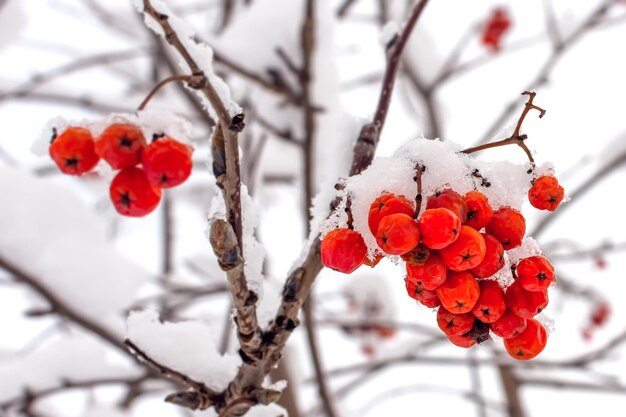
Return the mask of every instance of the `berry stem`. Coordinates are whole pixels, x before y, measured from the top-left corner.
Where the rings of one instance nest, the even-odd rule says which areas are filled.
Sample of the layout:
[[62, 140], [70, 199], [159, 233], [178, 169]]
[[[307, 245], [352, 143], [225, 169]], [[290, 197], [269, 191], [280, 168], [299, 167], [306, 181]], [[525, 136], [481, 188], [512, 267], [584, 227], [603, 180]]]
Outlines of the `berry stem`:
[[414, 180], [416, 183], [416, 189], [415, 204], [416, 202], [415, 212], [413, 217], [416, 219], [420, 216], [421, 209], [423, 197], [422, 192], [422, 178], [425, 167], [419, 163], [417, 163], [415, 169], [415, 174]]
[[180, 81], [189, 82], [192, 77], [187, 75], [174, 75], [169, 77], [168, 77], [161, 81], [157, 84], [155, 86], [137, 108], [137, 111], [143, 111], [147, 105], [160, 89], [167, 84], [171, 82]]
[[539, 118], [542, 118], [547, 111], [535, 105], [533, 101], [537, 93], [533, 91], [526, 91], [521, 94], [523, 95], [527, 95], [528, 99], [516, 125], [514, 132], [510, 137], [497, 141], [488, 143], [463, 150], [460, 153], [469, 154], [487, 149], [499, 147], [514, 144], [519, 146], [526, 154], [534, 170], [535, 163], [531, 153], [524, 141], [527, 139], [527, 135], [521, 135], [520, 132], [522, 125], [528, 113], [533, 109], [540, 112]]

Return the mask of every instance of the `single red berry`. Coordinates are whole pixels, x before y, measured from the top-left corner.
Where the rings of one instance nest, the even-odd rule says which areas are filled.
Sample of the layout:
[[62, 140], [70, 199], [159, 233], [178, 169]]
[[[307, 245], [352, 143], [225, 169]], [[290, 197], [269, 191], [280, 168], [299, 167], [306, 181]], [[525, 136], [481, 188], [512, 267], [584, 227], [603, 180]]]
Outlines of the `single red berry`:
[[463, 198], [456, 192], [450, 188], [437, 192], [428, 198], [427, 201], [426, 209], [447, 208], [458, 216], [462, 223], [465, 223], [467, 219], [467, 206]]
[[388, 339], [393, 338], [396, 334], [397, 333], [396, 329], [391, 327], [380, 326], [375, 328], [375, 331], [378, 336], [383, 339]]
[[423, 305], [430, 308], [435, 308], [442, 304], [441, 303], [435, 291], [428, 290], [416, 284], [408, 278], [405, 278], [405, 284], [408, 295], [412, 298], [419, 302]]
[[564, 190], [562, 186], [560, 186], [558, 180], [553, 176], [541, 176], [534, 180], [532, 186], [528, 192], [528, 197], [531, 204], [537, 209], [553, 211], [557, 208], [563, 199], [564, 195]]
[[126, 216], [139, 217], [147, 215], [157, 207], [160, 201], [161, 195], [161, 190], [150, 183], [144, 170], [136, 167], [129, 167], [122, 170], [115, 176], [110, 185], [110, 197], [117, 211], [121, 214]]
[[439, 251], [442, 260], [447, 267], [454, 271], [464, 271], [475, 267], [481, 263], [485, 257], [486, 253], [486, 246], [483, 236], [476, 230], [468, 226], [462, 226], [457, 240]]
[[387, 215], [380, 221], [376, 235], [376, 239], [379, 246], [384, 252], [390, 255], [402, 255], [414, 249], [420, 243], [420, 232], [418, 224], [412, 217], [402, 213]]
[[495, 212], [491, 221], [486, 228], [486, 232], [492, 235], [501, 242], [504, 249], [508, 250], [521, 245], [525, 232], [526, 226], [525, 219], [519, 211], [509, 207], [503, 207]]
[[444, 307], [452, 313], [459, 314], [470, 312], [476, 303], [479, 297], [480, 291], [478, 283], [471, 273], [467, 272], [454, 272], [450, 271], [447, 278], [435, 291], [438, 297]]
[[467, 220], [465, 224], [477, 230], [480, 230], [489, 224], [493, 216], [493, 210], [484, 194], [477, 191], [470, 191], [463, 197], [467, 207]]
[[192, 148], [187, 145], [169, 137], [162, 137], [156, 139], [146, 147], [142, 153], [142, 163], [145, 170], [151, 183], [162, 188], [170, 188], [178, 185], [182, 183], [190, 176], [192, 169]]
[[417, 285], [429, 290], [434, 290], [446, 280], [447, 274], [447, 269], [436, 252], [431, 252], [425, 263], [421, 265], [417, 265], [407, 262], [406, 265], [407, 278]]
[[510, 338], [504, 339], [504, 345], [509, 355], [515, 359], [520, 360], [528, 360], [533, 358], [543, 351], [547, 343], [547, 332], [543, 325], [536, 320], [532, 319], [528, 319], [526, 328], [516, 336]]
[[523, 288], [529, 291], [544, 291], [554, 282], [555, 278], [554, 268], [550, 262], [543, 256], [533, 256], [528, 258], [523, 259], [517, 264], [516, 269], [517, 279]]
[[49, 154], [61, 171], [66, 174], [73, 175], [80, 175], [89, 171], [97, 164], [100, 158], [95, 151], [95, 142], [89, 130], [81, 127], [69, 127], [59, 135], [53, 137], [49, 150]]
[[476, 340], [470, 337], [468, 333], [463, 335], [447, 335], [447, 337], [450, 341], [450, 342], [459, 347], [465, 348], [469, 348], [477, 344]]
[[522, 331], [526, 328], [526, 319], [516, 314], [507, 309], [500, 318], [491, 324], [491, 331], [498, 336], [505, 338], [510, 338], [518, 335]]
[[485, 243], [486, 249], [485, 256], [482, 262], [470, 270], [476, 277], [485, 278], [492, 276], [502, 268], [504, 264], [504, 249], [501, 243], [494, 237], [486, 233], [482, 233]]
[[511, 25], [511, 20], [508, 13], [504, 9], [496, 8], [489, 17], [482, 30], [481, 40], [482, 44], [493, 52], [496, 52], [500, 50], [503, 36], [509, 29]]
[[514, 313], [525, 318], [532, 318], [543, 310], [547, 306], [549, 301], [547, 291], [528, 291], [524, 289], [519, 281], [514, 281], [507, 289], [505, 295], [506, 306]]
[[105, 129], [96, 141], [95, 149], [97, 154], [105, 160], [113, 169], [121, 169], [138, 164], [141, 160], [141, 152], [146, 146], [146, 141], [141, 129], [137, 126], [129, 124], [117, 123], [109, 126]]
[[459, 335], [464, 334], [470, 331], [474, 324], [474, 317], [471, 313], [457, 314], [453, 314], [442, 306], [438, 308], [437, 317], [437, 322], [440, 329], [447, 335]]
[[591, 322], [596, 326], [603, 326], [608, 319], [610, 315], [610, 306], [605, 302], [603, 302], [597, 305], [596, 305], [592, 313], [591, 318]]
[[504, 292], [496, 281], [479, 281], [480, 295], [475, 305], [472, 310], [473, 315], [481, 321], [485, 323], [492, 323], [499, 319], [504, 313], [506, 309], [504, 294]]
[[357, 232], [353, 230], [345, 228], [339, 228], [331, 231], [322, 238], [320, 248], [322, 264], [327, 267], [337, 271], [349, 274], [363, 264], [367, 254], [367, 248], [361, 235]]
[[422, 239], [422, 243], [431, 249], [441, 249], [447, 246], [453, 242], [458, 238], [461, 227], [461, 222], [458, 216], [448, 209], [444, 208], [437, 208], [435, 209], [428, 209], [424, 211], [419, 221], [420, 230]]
[[372, 259], [366, 256], [363, 263], [368, 266], [372, 268], [374, 268], [384, 257], [385, 256], [378, 252], [374, 254], [374, 258]]
[[424, 265], [430, 255], [431, 251], [423, 244], [421, 243], [410, 251], [402, 255], [401, 256], [402, 260], [413, 265], [418, 266]]
[[403, 196], [390, 193], [384, 193], [371, 204], [368, 215], [368, 225], [371, 232], [375, 237], [380, 222], [384, 217], [388, 215], [402, 213], [412, 217], [414, 213], [413, 203]]

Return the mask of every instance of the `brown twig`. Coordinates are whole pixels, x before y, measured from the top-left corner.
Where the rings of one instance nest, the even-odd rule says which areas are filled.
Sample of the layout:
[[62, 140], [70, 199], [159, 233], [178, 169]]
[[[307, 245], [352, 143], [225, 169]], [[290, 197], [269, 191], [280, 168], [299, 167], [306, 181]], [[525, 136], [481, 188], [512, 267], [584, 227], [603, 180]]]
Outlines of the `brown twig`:
[[521, 135], [520, 133], [522, 125], [528, 113], [533, 109], [540, 112], [539, 117], [540, 119], [544, 116], [546, 111], [532, 103], [537, 93], [529, 91], [525, 91], [522, 95], [527, 95], [528, 99], [515, 127], [514, 132], [508, 138], [465, 149], [460, 153], [469, 154], [484, 150], [503, 146], [512, 145], [512, 144], [517, 145], [525, 152], [530, 163], [534, 168], [534, 159], [529, 149], [524, 142], [528, 135]]
[[414, 180], [416, 183], [416, 191], [415, 202], [416, 206], [413, 218], [418, 219], [420, 214], [423, 200], [422, 189], [422, 177], [425, 170], [425, 166], [417, 162], [415, 169], [415, 175]]
[[172, 75], [157, 83], [154, 87], [148, 94], [138, 107], [137, 110], [140, 111], [144, 110], [147, 105], [150, 101], [161, 88], [167, 84], [173, 82], [177, 81], [181, 81], [189, 83], [192, 79], [192, 77], [187, 75]]

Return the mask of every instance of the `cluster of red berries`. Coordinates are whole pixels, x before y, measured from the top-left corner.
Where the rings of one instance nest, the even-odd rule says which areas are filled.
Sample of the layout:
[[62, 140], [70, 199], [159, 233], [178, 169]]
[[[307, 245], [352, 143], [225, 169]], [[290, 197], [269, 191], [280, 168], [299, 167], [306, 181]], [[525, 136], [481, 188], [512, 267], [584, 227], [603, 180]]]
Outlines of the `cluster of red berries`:
[[49, 151], [51, 157], [63, 173], [71, 175], [80, 175], [92, 170], [101, 158], [115, 170], [119, 170], [110, 184], [110, 197], [116, 210], [122, 215], [138, 217], [147, 215], [157, 207], [161, 198], [161, 189], [174, 187], [181, 184], [190, 176], [192, 169], [192, 147], [164, 135], [154, 135], [152, 142], [148, 144], [141, 129], [137, 126], [129, 123], [116, 123], [109, 125], [96, 140], [90, 131], [84, 127], [74, 126], [69, 127], [59, 134], [54, 129]]
[[[371, 204], [368, 217], [368, 226], [382, 252], [372, 261], [367, 258], [367, 248], [362, 236], [350, 228], [339, 228], [328, 233], [321, 242], [322, 264], [343, 273], [351, 273], [364, 263], [374, 267], [385, 254], [400, 256], [406, 263], [406, 289], [409, 296], [430, 308], [438, 307], [437, 320], [439, 326], [454, 345], [469, 347], [488, 339], [490, 331], [504, 339], [505, 348], [512, 357], [525, 360], [533, 358], [544, 349], [547, 339], [546, 329], [533, 318], [548, 305], [548, 288], [555, 280], [554, 268], [544, 256], [533, 256], [522, 259], [512, 267], [515, 280], [505, 291], [496, 280], [490, 279], [505, 266], [504, 252], [522, 245], [526, 227], [525, 219], [519, 211], [509, 207], [493, 210], [484, 194], [473, 190], [463, 196], [448, 187], [427, 198], [426, 210], [418, 217], [413, 203], [405, 197], [385, 192]], [[537, 208], [553, 210], [563, 198], [563, 191], [557, 182], [539, 176], [529, 191], [529, 200]]]
[[497, 8], [490, 15], [482, 29], [481, 38], [482, 44], [493, 52], [497, 52], [500, 50], [503, 36], [509, 29], [512, 23], [509, 14], [503, 9]]

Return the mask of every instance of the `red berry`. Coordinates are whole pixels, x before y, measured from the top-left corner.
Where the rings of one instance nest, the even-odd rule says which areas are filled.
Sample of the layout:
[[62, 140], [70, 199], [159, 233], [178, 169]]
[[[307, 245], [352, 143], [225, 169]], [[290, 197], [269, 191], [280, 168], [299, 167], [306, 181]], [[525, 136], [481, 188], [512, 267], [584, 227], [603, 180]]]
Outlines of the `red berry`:
[[480, 295], [475, 305], [472, 310], [472, 312], [476, 318], [485, 323], [492, 323], [499, 319], [504, 313], [506, 308], [503, 290], [496, 281], [479, 281]]
[[431, 249], [441, 249], [449, 245], [457, 239], [461, 228], [461, 222], [458, 216], [451, 211], [445, 208], [438, 208], [434, 209], [428, 209], [424, 211], [419, 221], [420, 230], [422, 239], [422, 243]]
[[517, 279], [523, 288], [529, 291], [543, 291], [547, 289], [555, 279], [554, 267], [552, 265], [544, 256], [533, 256], [528, 258], [523, 259], [517, 264], [516, 269]]
[[322, 264], [327, 267], [337, 271], [349, 274], [363, 264], [367, 254], [367, 248], [361, 235], [357, 232], [353, 230], [345, 228], [341, 228], [330, 231], [323, 237], [320, 248]]
[[403, 196], [396, 195], [391, 193], [384, 193], [372, 203], [369, 210], [368, 219], [368, 225], [371, 232], [375, 236], [380, 222], [385, 216], [393, 214], [402, 213], [413, 217], [414, 211], [413, 203]]
[[488, 225], [493, 216], [493, 210], [484, 194], [477, 191], [470, 191], [463, 197], [467, 207], [467, 220], [465, 224], [477, 230], [479, 230]]
[[376, 239], [379, 246], [385, 253], [392, 255], [402, 255], [412, 250], [419, 244], [420, 238], [420, 232], [418, 224], [412, 217], [402, 213], [387, 215], [380, 221], [376, 235]]
[[458, 216], [462, 223], [465, 223], [467, 219], [467, 207], [463, 198], [456, 192], [449, 188], [436, 193], [428, 198], [427, 201], [426, 209], [447, 208]]
[[161, 190], [151, 185], [144, 170], [136, 167], [129, 167], [120, 171], [113, 179], [110, 186], [110, 197], [116, 209], [120, 214], [128, 216], [137, 217], [145, 216], [154, 210], [158, 206], [161, 196]]
[[543, 351], [547, 343], [547, 332], [543, 325], [536, 320], [532, 319], [528, 319], [526, 328], [516, 336], [510, 338], [504, 339], [504, 345], [509, 355], [514, 358], [520, 360], [528, 360], [533, 358]]
[[491, 221], [486, 228], [486, 232], [492, 235], [502, 243], [504, 249], [508, 250], [521, 245], [523, 237], [525, 233], [526, 226], [524, 216], [518, 211], [509, 207], [503, 207], [495, 212]]
[[155, 140], [145, 148], [142, 154], [142, 163], [145, 170], [151, 183], [162, 188], [170, 188], [178, 185], [182, 183], [190, 176], [192, 169], [192, 148], [189, 146], [169, 137], [162, 137]]
[[105, 129], [97, 140], [95, 149], [97, 154], [105, 160], [113, 169], [121, 169], [138, 164], [141, 160], [141, 152], [146, 146], [146, 141], [140, 128], [134, 125], [128, 124], [117, 123], [109, 126]]
[[553, 176], [541, 176], [534, 180], [532, 186], [528, 192], [528, 197], [531, 204], [537, 209], [553, 211], [559, 206], [564, 196], [564, 190], [562, 186], [560, 186], [558, 180]]
[[480, 291], [478, 283], [471, 273], [467, 272], [449, 272], [446, 280], [436, 289], [436, 293], [443, 306], [452, 313], [459, 314], [470, 312], [478, 300]]
[[516, 314], [507, 309], [502, 316], [497, 320], [491, 324], [491, 331], [498, 336], [505, 338], [509, 338], [513, 337], [517, 335], [526, 328], [526, 319]]
[[363, 263], [368, 266], [372, 268], [373, 268], [385, 257], [380, 253], [378, 252], [374, 254], [374, 258], [372, 259], [366, 256]]
[[383, 339], [388, 339], [393, 338], [396, 334], [397, 332], [395, 328], [389, 327], [380, 326], [375, 328], [375, 331], [378, 336]]
[[410, 297], [418, 301], [422, 304], [427, 307], [432, 308], [438, 307], [441, 303], [435, 291], [428, 290], [416, 284], [408, 278], [405, 278], [405, 282], [407, 293]]
[[442, 260], [447, 267], [454, 271], [465, 271], [477, 266], [483, 261], [486, 253], [486, 246], [483, 236], [476, 230], [468, 226], [462, 226], [457, 240], [439, 251]]
[[417, 285], [429, 290], [434, 290], [446, 280], [447, 274], [447, 269], [439, 257], [435, 252], [431, 252], [426, 261], [423, 265], [417, 265], [407, 262], [406, 265], [407, 278]]
[[473, 315], [469, 313], [459, 314], [453, 314], [442, 306], [438, 308], [437, 317], [437, 322], [440, 329], [447, 335], [459, 335], [467, 333], [472, 329], [475, 319]]
[[476, 340], [472, 338], [467, 334], [463, 334], [465, 335], [447, 335], [447, 337], [450, 341], [450, 342], [459, 347], [465, 348], [469, 348], [477, 344]]
[[485, 256], [482, 262], [470, 270], [476, 277], [485, 278], [492, 276], [502, 268], [504, 264], [504, 249], [501, 243], [494, 237], [486, 233], [482, 233], [485, 243], [486, 249]]
[[80, 175], [92, 169], [99, 162], [99, 157], [95, 151], [95, 142], [89, 130], [81, 127], [69, 127], [59, 135], [53, 138], [49, 150], [49, 154], [61, 171], [66, 174], [73, 175]]
[[596, 326], [603, 326], [608, 319], [610, 315], [610, 307], [606, 302], [602, 302], [595, 307], [591, 316], [591, 322]]
[[496, 52], [500, 50], [503, 35], [508, 31], [511, 24], [511, 20], [508, 14], [505, 10], [499, 8], [494, 10], [484, 26], [482, 32], [481, 40], [484, 46], [494, 52]]
[[547, 306], [549, 301], [547, 291], [526, 291], [521, 285], [519, 281], [514, 281], [507, 289], [505, 296], [506, 306], [514, 313], [525, 318], [532, 318], [543, 310]]

